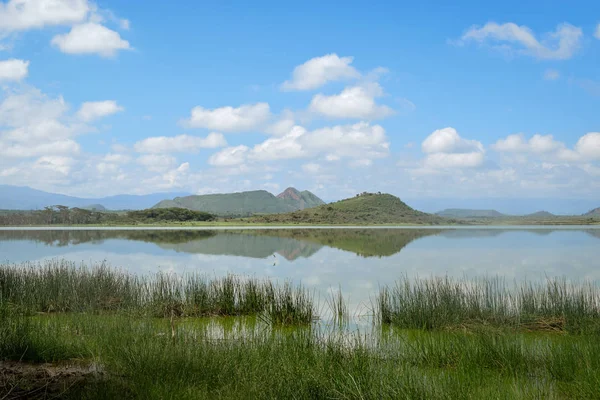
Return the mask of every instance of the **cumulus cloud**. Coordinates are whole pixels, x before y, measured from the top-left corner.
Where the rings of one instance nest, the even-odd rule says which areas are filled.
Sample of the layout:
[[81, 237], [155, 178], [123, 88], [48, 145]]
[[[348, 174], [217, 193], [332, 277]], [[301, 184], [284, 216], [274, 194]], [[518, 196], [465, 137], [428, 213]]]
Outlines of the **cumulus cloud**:
[[422, 144], [422, 150], [426, 153], [465, 153], [474, 151], [477, 152], [483, 152], [483, 146], [479, 141], [463, 139], [454, 128], [450, 127], [439, 130], [436, 130], [425, 139]]
[[65, 25], [69, 25], [84, 21], [93, 7], [89, 1], [85, 0], [10, 0], [7, 2], [0, 2], [0, 31], [9, 32], [43, 28], [47, 26]]
[[223, 134], [212, 132], [206, 138], [196, 136], [182, 135], [171, 137], [162, 136], [158, 137], [151, 137], [135, 143], [134, 147], [137, 152], [144, 153], [193, 153], [202, 148], [213, 148], [222, 147], [228, 145]]
[[246, 146], [231, 147], [214, 154], [209, 160], [209, 164], [217, 166], [229, 166], [238, 165], [248, 162], [264, 162], [315, 157], [323, 154], [331, 161], [343, 158], [360, 159], [370, 159], [386, 157], [389, 153], [389, 144], [383, 128], [377, 124], [373, 126], [365, 122], [351, 125], [341, 125], [308, 131], [304, 127], [294, 126], [285, 136], [270, 138], [250, 148]]
[[520, 54], [528, 55], [539, 59], [556, 60], [565, 60], [571, 58], [580, 46], [580, 42], [583, 36], [582, 29], [566, 23], [558, 25], [555, 31], [544, 34], [543, 39], [539, 40], [531, 29], [526, 26], [520, 26], [513, 23], [508, 23], [500, 24], [493, 22], [489, 22], [482, 27], [476, 26], [469, 29], [461, 38], [460, 43], [475, 42], [483, 44], [486, 43], [491, 43], [498, 48], [511, 51]]
[[121, 38], [120, 34], [100, 24], [93, 22], [89, 22], [82, 24], [73, 26], [70, 32], [65, 34], [61, 34], [54, 36], [51, 42], [54, 46], [58, 47], [63, 53], [74, 54], [97, 54], [103, 57], [112, 57], [116, 55], [118, 51], [131, 49], [129, 42]]
[[499, 140], [491, 147], [496, 150], [503, 152], [522, 152], [545, 153], [557, 150], [564, 146], [562, 143], [555, 141], [552, 135], [544, 135], [536, 134], [527, 141], [523, 134], [514, 134], [508, 136], [504, 139]]
[[148, 154], [149, 155], [144, 155], [137, 158], [137, 163], [142, 165], [150, 171], [159, 172], [164, 172], [174, 167], [176, 162], [176, 158], [168, 155]]
[[209, 164], [214, 166], [221, 167], [227, 167], [239, 165], [244, 163], [246, 159], [246, 155], [249, 149], [247, 146], [241, 145], [239, 146], [226, 148], [212, 155], [208, 160]]
[[9, 59], [7, 60], [0, 61], [0, 82], [13, 81], [19, 81], [23, 79], [28, 76], [28, 71], [29, 61], [26, 61], [18, 59]]
[[77, 116], [83, 121], [88, 122], [111, 115], [120, 112], [124, 111], [124, 108], [118, 105], [116, 101], [112, 100], [105, 100], [107, 101], [88, 102], [84, 102], [78, 111]]
[[378, 83], [371, 83], [363, 85], [351, 87], [344, 89], [340, 94], [328, 96], [322, 94], [318, 94], [313, 97], [309, 107], [310, 111], [327, 117], [336, 118], [371, 119], [382, 118], [393, 114], [393, 110], [385, 105], [380, 105], [376, 104], [375, 98], [383, 96], [383, 91], [381, 87]]
[[546, 159], [552, 160], [553, 159], [571, 162], [582, 163], [594, 160], [600, 160], [600, 133], [594, 132], [590, 132], [579, 138], [573, 149], [569, 149], [564, 143], [554, 140], [553, 135], [541, 135], [537, 134], [527, 141], [523, 134], [510, 135], [503, 139], [499, 140], [491, 147], [497, 151], [507, 153], [521, 153], [542, 156]]
[[198, 106], [191, 110], [191, 117], [183, 121], [183, 125], [192, 128], [202, 128], [226, 132], [238, 132], [249, 131], [263, 127], [271, 117], [270, 106], [266, 103], [247, 104], [236, 108], [230, 106], [213, 109], [208, 109]]
[[483, 145], [478, 141], [465, 139], [461, 137], [455, 129], [451, 127], [433, 131], [423, 142], [421, 147], [426, 156], [423, 162], [424, 171], [430, 171], [459, 168], [474, 168], [482, 165], [484, 161], [484, 155], [485, 151]]
[[293, 72], [291, 80], [285, 82], [280, 86], [284, 90], [312, 90], [320, 87], [331, 81], [335, 81], [359, 78], [360, 74], [354, 67], [350, 65], [353, 61], [353, 57], [339, 57], [337, 54], [333, 53], [320, 57], [315, 57], [296, 67]]
[[80, 147], [78, 143], [71, 139], [53, 140], [46, 143], [16, 143], [4, 142], [0, 138], [0, 156], [8, 158], [26, 158], [43, 156], [70, 155], [77, 155], [80, 151]]

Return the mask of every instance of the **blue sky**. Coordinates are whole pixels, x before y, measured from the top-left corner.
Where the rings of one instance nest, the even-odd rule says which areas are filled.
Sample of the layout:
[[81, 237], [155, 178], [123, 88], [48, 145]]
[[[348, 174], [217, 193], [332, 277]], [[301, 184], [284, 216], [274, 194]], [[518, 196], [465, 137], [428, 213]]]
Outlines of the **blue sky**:
[[600, 4], [591, 1], [562, 3], [504, 1], [482, 7], [480, 2], [423, 2], [415, 4], [347, 2], [340, 4], [309, 1], [291, 6], [276, 1], [240, 2], [132, 2], [73, 0], [4, 0], [0, 4], [0, 183], [25, 185], [56, 192], [84, 196], [173, 191], [204, 193], [259, 189], [277, 192], [289, 186], [312, 190], [327, 200], [342, 198], [364, 190], [389, 192], [404, 198], [598, 198], [600, 188]]

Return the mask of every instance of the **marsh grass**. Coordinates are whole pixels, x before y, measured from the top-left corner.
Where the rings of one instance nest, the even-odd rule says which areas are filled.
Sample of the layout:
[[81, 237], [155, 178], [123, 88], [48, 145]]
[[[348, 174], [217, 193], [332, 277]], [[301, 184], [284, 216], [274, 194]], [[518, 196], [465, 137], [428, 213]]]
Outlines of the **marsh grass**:
[[28, 263], [17, 265], [0, 265], [0, 301], [27, 313], [83, 312], [90, 313], [123, 312], [135, 315], [161, 317], [239, 316], [265, 314], [271, 323], [288, 325], [301, 324], [310, 324], [315, 317], [314, 307], [309, 291], [301, 286], [294, 287], [289, 281], [281, 285], [251, 277], [231, 275], [210, 279], [204, 275], [188, 274], [181, 276], [174, 274], [159, 273], [153, 276], [137, 276], [109, 267], [104, 263], [88, 267], [61, 260], [54, 260], [41, 263]]
[[460, 328], [469, 329], [488, 326], [519, 329], [533, 331], [547, 331], [577, 333], [600, 333], [600, 287], [590, 282], [572, 283], [564, 279], [548, 279], [541, 283], [523, 282], [510, 285], [498, 278], [474, 280], [455, 280], [448, 277], [417, 280], [412, 281], [405, 277], [394, 286], [381, 288], [374, 307], [379, 322], [401, 328], [431, 330], [449, 328]]
[[[401, 279], [396, 286], [381, 288], [375, 313], [378, 323], [369, 335], [333, 325], [328, 329], [314, 329], [315, 296], [303, 287], [232, 275], [213, 279], [198, 275], [181, 276], [162, 274], [150, 277], [132, 276], [102, 264], [88, 268], [58, 261], [45, 264], [7, 265], [0, 267], [0, 377], [3, 359], [29, 363], [80, 363], [99, 366], [103, 373], [96, 378], [61, 387], [62, 398], [134, 398], [155, 399], [236, 398], [437, 399], [527, 399], [600, 398], [600, 343], [598, 336], [598, 293], [595, 285], [553, 280], [537, 284], [508, 285], [500, 280], [465, 281], [446, 278], [410, 281]], [[334, 322], [348, 320], [348, 307], [341, 291], [333, 292], [327, 302]], [[38, 393], [49, 385], [43, 379], [27, 383], [25, 394]], [[0, 384], [0, 399], [16, 388]]]

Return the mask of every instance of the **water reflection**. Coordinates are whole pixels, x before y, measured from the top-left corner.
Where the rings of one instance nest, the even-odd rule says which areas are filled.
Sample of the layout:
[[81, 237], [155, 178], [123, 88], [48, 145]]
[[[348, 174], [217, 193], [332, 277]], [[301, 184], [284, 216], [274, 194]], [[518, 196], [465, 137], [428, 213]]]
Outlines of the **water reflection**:
[[442, 230], [362, 229], [350, 229], [346, 230], [334, 229], [305, 229], [301, 230], [283, 229], [279, 230], [212, 231], [208, 230], [80, 230], [54, 230], [0, 231], [0, 242], [22, 241], [42, 243], [48, 246], [65, 247], [87, 244], [101, 245], [110, 240], [138, 241], [155, 244], [161, 249], [190, 254], [221, 255], [237, 256], [253, 258], [265, 258], [278, 254], [290, 262], [300, 258], [309, 258], [325, 246], [353, 253], [362, 257], [387, 257], [398, 253], [412, 241], [424, 237], [439, 234]]

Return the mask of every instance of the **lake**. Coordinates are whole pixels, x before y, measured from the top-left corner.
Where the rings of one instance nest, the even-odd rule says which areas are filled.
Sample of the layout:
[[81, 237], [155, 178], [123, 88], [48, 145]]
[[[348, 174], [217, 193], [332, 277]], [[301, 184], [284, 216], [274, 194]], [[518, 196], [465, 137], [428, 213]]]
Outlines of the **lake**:
[[472, 278], [498, 276], [511, 280], [539, 280], [548, 277], [565, 277], [571, 280], [587, 280], [600, 281], [600, 229], [587, 227], [535, 228], [534, 228], [418, 228], [268, 229], [9, 229], [0, 229], [0, 261], [15, 263], [53, 259], [63, 259], [90, 264], [105, 261], [110, 265], [137, 274], [152, 274], [160, 271], [180, 274], [194, 272], [221, 277], [229, 273], [266, 277], [281, 281], [292, 281], [308, 287], [320, 296], [327, 296], [333, 290], [341, 289], [352, 310], [368, 304], [380, 285], [389, 285], [402, 276], [416, 277], [445, 276]]

